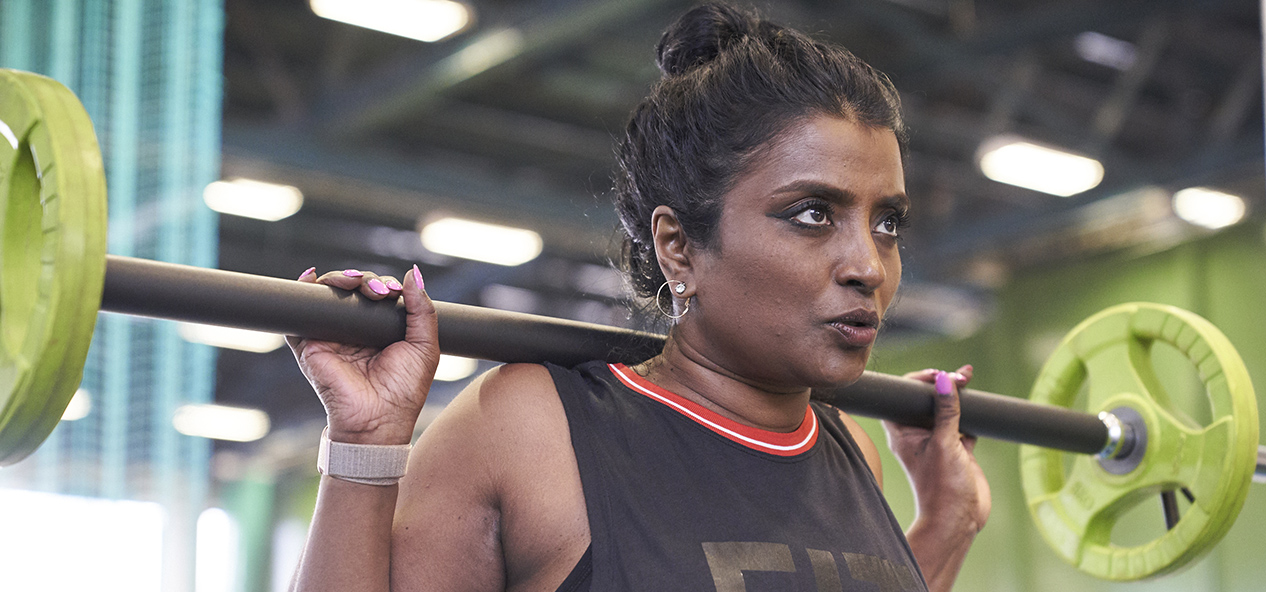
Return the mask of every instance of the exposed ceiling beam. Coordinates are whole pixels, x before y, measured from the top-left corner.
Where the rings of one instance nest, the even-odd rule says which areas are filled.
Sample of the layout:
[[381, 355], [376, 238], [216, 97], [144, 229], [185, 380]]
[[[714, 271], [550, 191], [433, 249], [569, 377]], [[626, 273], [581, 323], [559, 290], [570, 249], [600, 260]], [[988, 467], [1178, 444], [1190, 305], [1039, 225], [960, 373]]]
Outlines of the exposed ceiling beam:
[[413, 68], [361, 81], [358, 89], [332, 98], [329, 103], [332, 110], [323, 119], [336, 122], [340, 129], [349, 133], [360, 134], [388, 127], [402, 119], [417, 116], [432, 109], [442, 96], [453, 89], [503, 68], [512, 62], [557, 51], [591, 39], [603, 31], [628, 22], [662, 5], [673, 3], [677, 0], [593, 0], [580, 5], [566, 4], [521, 26], [491, 29], [477, 34], [450, 54], [436, 60], [419, 63]]
[[256, 9], [248, 2], [238, 0], [226, 2], [226, 17], [232, 21], [226, 31], [240, 42], [250, 54], [257, 83], [265, 89], [273, 104], [277, 118], [283, 122], [295, 123], [306, 117], [307, 107], [299, 82], [293, 72], [286, 66], [281, 54]]
[[1211, 146], [1223, 146], [1243, 131], [1244, 124], [1254, 110], [1261, 108], [1262, 103], [1254, 100], [1262, 94], [1262, 67], [1255, 56], [1243, 64], [1221, 100], [1212, 113], [1208, 130], [1207, 141]]
[[223, 128], [224, 175], [268, 175], [267, 179], [294, 184], [330, 206], [380, 219], [416, 220], [439, 211], [528, 227], [541, 233], [548, 249], [580, 259], [600, 259], [608, 254], [616, 222], [611, 205], [579, 188], [570, 189], [522, 182], [503, 172], [476, 164], [406, 156], [388, 148], [352, 145], [329, 146], [319, 138], [288, 128], [228, 123]]
[[1100, 30], [1140, 21], [1148, 15], [1183, 4], [1177, 0], [1129, 0], [1116, 2], [1059, 2], [1026, 10], [1005, 20], [981, 21], [976, 24], [973, 34], [960, 38], [955, 38], [930, 25], [926, 20], [890, 2], [871, 1], [848, 3], [848, 10], [858, 13], [874, 26], [884, 29], [898, 37], [910, 53], [904, 63], [888, 65], [891, 70], [900, 72], [908, 78], [936, 71], [946, 72], [958, 69], [977, 70], [986, 66], [979, 58], [986, 55], [1009, 53], [1023, 47], [1032, 47], [1048, 41], [1090, 30]]
[[1028, 101], [1034, 83], [1041, 71], [1041, 66], [1032, 51], [1025, 51], [1016, 56], [1012, 61], [1007, 83], [998, 86], [994, 94], [990, 110], [985, 119], [985, 133], [993, 134], [1006, 132], [1010, 127], [1014, 118], [1024, 103]]
[[1099, 153], [1114, 140], [1124, 125], [1143, 85], [1160, 62], [1161, 54], [1166, 47], [1170, 29], [1167, 14], [1158, 13], [1151, 16], [1144, 26], [1137, 45], [1137, 56], [1131, 66], [1119, 75], [1112, 91], [1097, 112], [1092, 125], [1094, 136], [1086, 150], [1093, 154]]
[[611, 161], [613, 138], [607, 133], [559, 121], [467, 102], [444, 102], [444, 116], [437, 123], [446, 128], [460, 130], [460, 133], [473, 135], [486, 144], [490, 143], [502, 148], [507, 147], [569, 157], [599, 164], [605, 164]]

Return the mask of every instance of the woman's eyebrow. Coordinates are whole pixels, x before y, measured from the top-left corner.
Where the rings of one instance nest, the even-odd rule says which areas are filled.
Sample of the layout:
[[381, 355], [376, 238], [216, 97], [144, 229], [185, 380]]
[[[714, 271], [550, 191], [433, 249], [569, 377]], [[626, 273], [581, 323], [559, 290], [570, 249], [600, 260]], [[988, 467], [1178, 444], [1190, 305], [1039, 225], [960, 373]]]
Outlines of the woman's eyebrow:
[[810, 193], [828, 200], [843, 204], [851, 202], [857, 198], [854, 193], [827, 183], [810, 180], [796, 180], [774, 190], [772, 194], [797, 193]]
[[[809, 180], [796, 180], [774, 190], [773, 194], [798, 193], [810, 193], [822, 198], [842, 205], [851, 203], [857, 199], [856, 194], [852, 192], [824, 182]], [[908, 196], [903, 192], [884, 197], [880, 201], [880, 205], [903, 211], [910, 208], [911, 202]]]
[[890, 207], [899, 211], [906, 211], [910, 209], [911, 205], [911, 199], [904, 193], [899, 193], [883, 198], [880, 203], [885, 206]]

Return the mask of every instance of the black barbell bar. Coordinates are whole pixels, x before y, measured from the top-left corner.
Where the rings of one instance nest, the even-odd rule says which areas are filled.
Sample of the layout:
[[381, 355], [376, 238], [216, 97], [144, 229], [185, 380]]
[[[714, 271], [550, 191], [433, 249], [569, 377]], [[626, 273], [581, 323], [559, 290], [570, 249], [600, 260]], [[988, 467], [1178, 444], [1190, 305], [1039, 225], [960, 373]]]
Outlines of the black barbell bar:
[[[330, 286], [118, 256], [108, 255], [101, 311], [216, 325], [378, 347], [403, 339], [405, 313], [402, 301], [385, 303]], [[634, 364], [653, 356], [663, 348], [663, 335], [595, 324], [436, 301], [440, 345], [446, 354], [503, 362], [551, 362], [565, 367], [595, 359]], [[1098, 454], [1109, 445], [1109, 427], [1097, 416], [1065, 408], [1032, 403], [1026, 400], [969, 389], [961, 391], [962, 431], [979, 436], [1087, 454]], [[931, 427], [936, 391], [931, 384], [866, 370], [860, 379], [847, 387], [815, 392], [813, 396], [850, 413], [911, 425]]]
[[[216, 325], [383, 348], [404, 338], [404, 302], [373, 301], [357, 293], [323, 285], [107, 254], [101, 311], [131, 315]], [[437, 301], [438, 339], [446, 354], [509, 363], [552, 363], [567, 367], [595, 359], [634, 364], [658, 354], [664, 345], [664, 335], [557, 318]], [[1101, 417], [1070, 409], [972, 389], [961, 390], [961, 431], [976, 436], [1110, 458], [1128, 456], [1134, 435], [1127, 423], [1117, 435]], [[867, 370], [855, 383], [840, 388], [814, 391], [813, 397], [853, 414], [920, 427], [932, 426], [936, 396], [933, 384]], [[1260, 447], [1254, 480], [1266, 483], [1266, 447]]]

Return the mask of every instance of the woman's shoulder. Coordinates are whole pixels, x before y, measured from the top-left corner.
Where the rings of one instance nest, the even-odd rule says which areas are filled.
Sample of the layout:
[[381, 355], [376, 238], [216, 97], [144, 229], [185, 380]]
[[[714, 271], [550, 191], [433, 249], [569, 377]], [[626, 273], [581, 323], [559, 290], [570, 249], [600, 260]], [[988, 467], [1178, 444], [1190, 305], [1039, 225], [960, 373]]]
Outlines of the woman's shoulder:
[[[473, 573], [495, 566], [501, 580], [560, 582], [589, 542], [583, 495], [565, 416], [547, 367], [533, 364], [506, 364], [486, 372], [465, 388], [421, 434], [402, 487], [396, 513], [393, 561], [403, 582], [430, 589], [437, 580], [425, 566], [460, 566], [456, 572]], [[472, 589], [468, 582], [453, 581], [451, 586]]]
[[495, 393], [505, 389], [529, 388], [534, 389], [553, 387], [560, 376], [578, 376], [609, 373], [607, 361], [594, 360], [571, 367], [565, 367], [552, 364], [518, 363], [503, 364], [488, 371], [473, 382], [471, 387]]
[[472, 386], [482, 390], [499, 391], [504, 389], [529, 388], [540, 388], [552, 384], [549, 370], [545, 365], [530, 363], [511, 363], [497, 366], [478, 377]]
[[450, 402], [423, 431], [414, 449], [414, 461], [435, 471], [429, 485], [438, 483], [453, 484], [453, 479], [478, 479], [481, 483], [470, 483], [472, 490], [479, 490], [495, 498], [505, 493], [505, 487], [517, 479], [505, 479], [516, 471], [515, 467], [554, 461], [548, 457], [565, 456], [569, 445], [566, 418], [548, 370], [545, 366], [533, 364], [506, 364], [492, 369], [475, 379]]
[[879, 450], [863, 427], [852, 417], [840, 409], [828, 404], [815, 401], [813, 403], [827, 420], [835, 420], [857, 447], [881, 487], [883, 482], [882, 462]]
[[542, 408], [557, 405], [558, 396], [550, 370], [545, 365], [524, 363], [499, 365], [478, 377], [454, 399], [450, 406], [459, 411], [473, 412], [478, 415], [481, 423], [506, 419], [516, 422], [538, 415]]
[[486, 372], [470, 383], [448, 406], [437, 419], [443, 429], [457, 427], [450, 424], [461, 424], [460, 431], [492, 429], [502, 433], [539, 433], [542, 428], [554, 431], [566, 427], [566, 418], [559, 392], [563, 390], [583, 388], [590, 378], [611, 375], [604, 361], [592, 361], [569, 368], [548, 364], [517, 363], [501, 365]]

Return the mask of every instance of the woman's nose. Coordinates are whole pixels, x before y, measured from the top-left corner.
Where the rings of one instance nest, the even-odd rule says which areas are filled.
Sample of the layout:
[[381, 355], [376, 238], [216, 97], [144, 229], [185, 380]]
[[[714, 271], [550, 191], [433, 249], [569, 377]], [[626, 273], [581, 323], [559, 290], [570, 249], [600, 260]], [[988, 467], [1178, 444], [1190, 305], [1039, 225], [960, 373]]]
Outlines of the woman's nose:
[[840, 256], [836, 269], [836, 280], [839, 284], [854, 288], [867, 295], [878, 289], [886, 279], [886, 268], [874, 239], [868, 229], [862, 232], [853, 232], [842, 238]]

